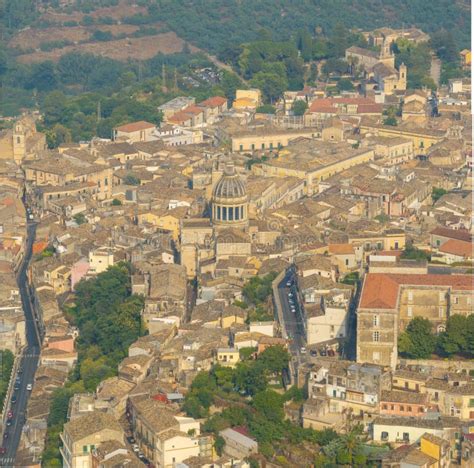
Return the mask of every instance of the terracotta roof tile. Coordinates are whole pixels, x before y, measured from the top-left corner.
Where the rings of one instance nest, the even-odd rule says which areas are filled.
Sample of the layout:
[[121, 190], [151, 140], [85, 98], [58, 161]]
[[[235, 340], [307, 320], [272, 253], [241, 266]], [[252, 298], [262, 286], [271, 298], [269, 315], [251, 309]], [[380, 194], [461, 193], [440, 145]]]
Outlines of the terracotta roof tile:
[[122, 125], [123, 126], [115, 127], [117, 131], [129, 133], [147, 129], [155, 128], [157, 126], [154, 124], [149, 122], [143, 121], [136, 121], [138, 122], [134, 122]]
[[359, 304], [359, 308], [368, 309], [395, 309], [397, 302], [399, 289], [401, 285], [427, 286], [448, 286], [455, 290], [474, 290], [474, 277], [470, 275], [442, 275], [428, 274], [424, 275], [408, 274], [392, 274], [370, 273], [366, 275]]
[[461, 240], [455, 239], [450, 239], [442, 245], [439, 249], [440, 252], [451, 254], [463, 257], [468, 259], [473, 257], [473, 244], [470, 242], [466, 242]]

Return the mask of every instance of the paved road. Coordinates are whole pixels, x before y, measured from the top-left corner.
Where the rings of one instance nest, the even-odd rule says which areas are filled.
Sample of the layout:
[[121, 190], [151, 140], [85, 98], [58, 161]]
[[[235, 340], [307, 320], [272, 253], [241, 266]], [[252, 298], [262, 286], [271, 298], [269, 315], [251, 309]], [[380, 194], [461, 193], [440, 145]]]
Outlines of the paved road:
[[[306, 342], [304, 328], [302, 319], [301, 310], [298, 304], [297, 295], [294, 278], [294, 272], [291, 268], [278, 286], [278, 292], [282, 308], [283, 323], [280, 325], [285, 328], [285, 330], [289, 339], [291, 340], [289, 349], [293, 362], [295, 374], [297, 373], [297, 369], [301, 359], [300, 358], [301, 348], [305, 347]], [[289, 295], [291, 292], [294, 306], [296, 310], [292, 313]], [[286, 285], [291, 281], [291, 286]]]
[[26, 335], [28, 344], [24, 352], [21, 362], [21, 367], [23, 371], [20, 376], [21, 379], [20, 388], [14, 392], [17, 398], [17, 402], [12, 405], [8, 403], [14, 414], [12, 426], [6, 428], [5, 432], [9, 436], [2, 441], [2, 446], [7, 449], [7, 453], [0, 458], [0, 466], [14, 467], [14, 461], [25, 419], [25, 415], [29, 393], [26, 388], [28, 384], [33, 382], [38, 363], [40, 346], [37, 330], [32, 308], [29, 288], [26, 275], [29, 262], [31, 258], [32, 248], [35, 236], [36, 228], [36, 223], [28, 223], [28, 236], [24, 261], [18, 274], [18, 281], [22, 303], [26, 321]]

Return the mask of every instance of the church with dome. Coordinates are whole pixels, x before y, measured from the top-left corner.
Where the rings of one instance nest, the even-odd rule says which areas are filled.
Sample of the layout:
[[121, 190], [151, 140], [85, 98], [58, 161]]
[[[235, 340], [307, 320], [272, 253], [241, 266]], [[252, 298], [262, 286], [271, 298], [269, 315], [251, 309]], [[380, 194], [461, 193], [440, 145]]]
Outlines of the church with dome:
[[215, 185], [212, 192], [211, 207], [211, 217], [213, 226], [217, 229], [222, 228], [231, 228], [246, 229], [248, 226], [248, 199], [243, 179], [236, 171], [233, 163], [226, 163], [222, 175]]

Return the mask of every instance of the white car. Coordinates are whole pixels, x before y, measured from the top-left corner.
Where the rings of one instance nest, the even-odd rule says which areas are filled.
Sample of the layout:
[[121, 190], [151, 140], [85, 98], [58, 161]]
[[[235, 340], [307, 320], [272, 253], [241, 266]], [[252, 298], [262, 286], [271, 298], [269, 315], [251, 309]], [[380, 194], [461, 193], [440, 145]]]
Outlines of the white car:
[[300, 351], [302, 355], [303, 354], [306, 354], [306, 348], [305, 347], [301, 347]]
[[31, 391], [33, 387], [33, 386], [31, 383], [27, 385], [26, 389], [29, 391]]

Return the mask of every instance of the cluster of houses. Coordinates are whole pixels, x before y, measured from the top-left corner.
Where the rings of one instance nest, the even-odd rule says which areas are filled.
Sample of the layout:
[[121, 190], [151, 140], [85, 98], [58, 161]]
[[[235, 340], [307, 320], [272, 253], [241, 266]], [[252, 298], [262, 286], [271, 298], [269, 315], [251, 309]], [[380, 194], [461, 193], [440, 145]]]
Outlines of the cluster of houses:
[[[352, 47], [345, 52], [347, 60], [364, 69], [366, 85], [361, 96], [357, 90], [336, 96], [327, 95], [323, 85], [285, 94], [273, 116], [257, 112], [263, 100], [259, 89], [238, 90], [233, 105], [218, 95], [196, 104], [194, 98], [178, 97], [162, 105], [163, 125], [140, 121], [116, 127], [113, 140], [95, 138], [88, 142], [62, 144], [55, 150], [46, 149], [45, 138], [27, 115], [0, 136], [0, 341], [18, 355], [26, 342], [24, 317], [15, 276], [25, 252], [27, 216], [37, 221], [33, 260], [27, 269], [43, 343], [16, 465], [27, 466], [44, 446], [48, 416], [53, 390], [63, 385], [78, 359], [74, 344], [79, 332], [66, 321], [63, 310], [80, 280], [92, 278], [123, 260], [133, 264], [132, 293], [144, 295], [143, 323], [147, 333], [130, 346], [128, 356], [118, 365], [117, 376], [102, 381], [93, 393], [78, 393], [71, 399], [67, 421], [61, 434], [63, 465], [69, 467], [139, 466], [144, 460], [156, 467], [247, 467], [249, 455], [258, 457], [258, 445], [245, 427], [225, 428], [220, 434], [225, 443], [222, 456], [215, 454], [213, 436], [202, 431], [201, 421], [185, 416], [181, 404], [196, 374], [217, 364], [232, 367], [238, 366], [243, 348], [255, 348], [256, 355], [272, 345], [294, 350], [281, 322], [274, 321], [270, 301], [267, 321], [252, 321], [241, 306], [245, 282], [256, 275], [281, 274], [294, 266], [296, 298], [306, 347], [298, 352], [297, 384], [307, 389], [308, 398], [302, 405], [287, 404], [287, 417], [306, 427], [344, 431], [356, 423], [363, 424], [373, 445], [390, 444], [391, 448], [379, 461], [385, 466], [447, 466], [453, 461], [473, 464], [474, 398], [471, 362], [402, 362], [398, 356], [398, 337], [413, 317], [429, 318], [435, 333], [443, 333], [450, 315], [472, 313], [472, 133], [468, 80], [454, 80], [437, 94], [437, 117], [433, 116], [431, 91], [407, 89], [407, 67], [395, 68], [390, 46], [393, 34], [415, 41], [425, 40], [418, 30], [377, 31], [368, 36], [369, 43], [382, 48], [380, 54]], [[301, 98], [309, 103], [304, 116], [292, 116], [292, 104]], [[405, 259], [407, 249], [424, 252], [430, 261]], [[354, 346], [354, 361], [339, 360], [338, 350]], [[399, 109], [395, 125], [387, 125], [386, 112], [394, 105]], [[29, 211], [20, 202], [24, 193]], [[350, 278], [361, 279], [359, 289]]]

